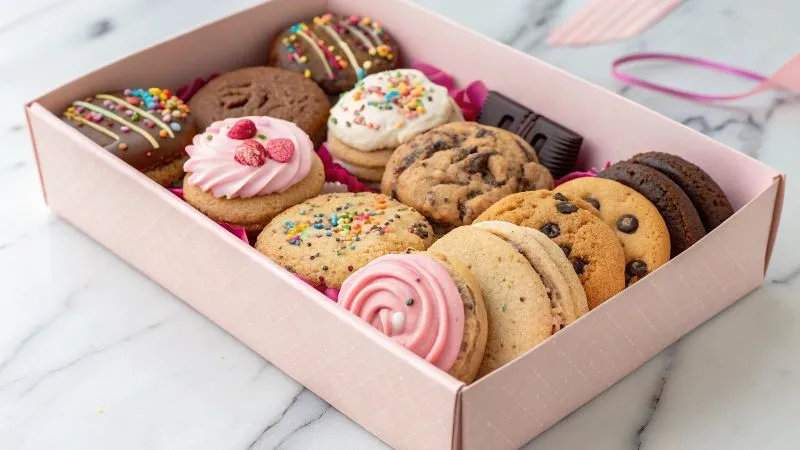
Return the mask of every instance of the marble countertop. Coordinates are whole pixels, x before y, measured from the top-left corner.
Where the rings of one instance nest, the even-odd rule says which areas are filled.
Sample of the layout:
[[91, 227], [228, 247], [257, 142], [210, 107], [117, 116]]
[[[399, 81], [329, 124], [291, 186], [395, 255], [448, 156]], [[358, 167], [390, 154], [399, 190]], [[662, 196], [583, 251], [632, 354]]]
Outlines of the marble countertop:
[[[381, 448], [385, 445], [181, 302], [78, 231], [53, 216], [42, 201], [22, 113], [23, 102], [114, 59], [251, 4], [258, 0], [211, 1], [93, 0], [0, 0], [0, 143], [0, 427], [0, 449], [164, 449]], [[800, 430], [795, 423], [800, 414], [800, 237], [795, 231], [800, 222], [796, 191], [800, 188], [789, 181], [781, 231], [765, 286], [707, 323], [526, 446], [538, 450], [574, 448], [617, 449], [800, 448]], [[609, 64], [614, 57], [633, 51], [673, 51], [713, 58], [770, 74], [800, 49], [800, 36], [792, 19], [800, 15], [800, 3], [781, 0], [688, 1], [643, 35], [622, 43], [585, 48], [551, 48], [545, 44], [547, 32], [583, 4], [584, 0], [419, 0], [434, 10], [695, 128], [792, 176], [800, 172], [800, 103], [771, 93], [731, 105], [705, 106], [619, 85], [609, 76]], [[690, 88], [721, 93], [748, 87], [737, 80], [673, 66], [651, 69], [650, 76]]]

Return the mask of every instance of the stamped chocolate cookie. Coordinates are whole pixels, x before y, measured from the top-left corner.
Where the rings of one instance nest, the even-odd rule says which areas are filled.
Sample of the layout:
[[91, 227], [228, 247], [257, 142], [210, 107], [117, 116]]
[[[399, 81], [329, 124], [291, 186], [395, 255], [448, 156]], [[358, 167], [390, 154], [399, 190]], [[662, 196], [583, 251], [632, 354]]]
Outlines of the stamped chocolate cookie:
[[598, 173], [599, 177], [617, 181], [637, 191], [655, 205], [665, 222], [670, 236], [671, 254], [673, 258], [688, 248], [706, 234], [701, 218], [686, 193], [668, 177], [660, 172], [646, 165], [631, 162], [621, 161]]
[[380, 24], [366, 17], [352, 15], [348, 17], [328, 13], [296, 23], [275, 37], [268, 64], [299, 73], [319, 84], [327, 94], [336, 95], [351, 89], [359, 81], [369, 74], [385, 71], [397, 67], [399, 61], [396, 43]]
[[590, 309], [593, 309], [625, 288], [625, 257], [622, 246], [612, 230], [596, 215], [596, 211], [587, 203], [579, 199], [545, 190], [533, 192], [524, 192], [510, 195], [491, 206], [477, 218], [476, 222], [498, 220], [538, 229], [557, 243], [571, 262], [584, 288]]
[[567, 182], [557, 187], [554, 191], [563, 193], [570, 197], [583, 199], [599, 211], [600, 216], [606, 224], [614, 230], [624, 249], [626, 260], [625, 278], [627, 284], [632, 284], [668, 261], [670, 256], [670, 244], [669, 233], [663, 218], [652, 203], [636, 191], [616, 181], [594, 177], [584, 177]]
[[733, 209], [725, 193], [710, 175], [694, 164], [678, 156], [661, 152], [649, 152], [636, 155], [628, 161], [645, 165], [657, 170], [667, 176], [685, 192], [696, 208], [707, 232], [711, 231], [718, 226], [733, 214]]
[[64, 121], [130, 165], [162, 185], [168, 186], [183, 178], [183, 164], [186, 159], [185, 147], [189, 144], [197, 131], [189, 107], [167, 89], [151, 88], [147, 89], [126, 89], [122, 91], [98, 94], [74, 101], [62, 115]]
[[553, 180], [548, 170], [538, 163], [537, 152], [519, 137], [508, 131], [471, 122], [462, 122], [442, 125], [416, 137], [396, 150], [388, 164], [381, 185], [382, 192], [395, 198], [419, 211], [431, 220], [446, 228], [470, 223], [492, 204], [510, 194], [522, 191], [553, 188]]
[[251, 116], [267, 116], [293, 122], [310, 136], [316, 150], [324, 141], [327, 133], [326, 124], [330, 107], [327, 96], [316, 84], [299, 74], [272, 67], [249, 67], [226, 73], [212, 80], [197, 92], [189, 102], [196, 119], [199, 128], [204, 129], [214, 122], [228, 118]]
[[364, 266], [370, 261], [385, 254], [400, 253], [409, 248], [416, 250], [424, 250], [433, 242], [433, 234], [430, 224], [416, 211], [382, 195], [370, 193], [336, 193], [317, 196], [287, 210], [275, 217], [257, 238], [256, 248], [288, 270], [330, 287], [338, 288], [352, 272]]

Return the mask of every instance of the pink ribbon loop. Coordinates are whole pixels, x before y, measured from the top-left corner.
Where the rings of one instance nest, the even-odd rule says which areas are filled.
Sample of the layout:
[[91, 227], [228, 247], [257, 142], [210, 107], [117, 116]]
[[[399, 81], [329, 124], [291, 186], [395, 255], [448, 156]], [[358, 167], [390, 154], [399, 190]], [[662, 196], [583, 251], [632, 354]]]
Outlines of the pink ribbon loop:
[[448, 89], [449, 94], [460, 108], [466, 121], [472, 121], [476, 120], [480, 112], [482, 106], [488, 94], [488, 89], [482, 81], [474, 81], [468, 84], [466, 88], [458, 89], [455, 87], [455, 83], [451, 75], [437, 67], [427, 63], [417, 61], [412, 63], [411, 67], [423, 73], [433, 82]]
[[[749, 97], [770, 89], [777, 89], [796, 93], [800, 93], [800, 55], [793, 58], [774, 75], [769, 77], [744, 69], [703, 58], [667, 53], [634, 53], [616, 59], [612, 64], [612, 76], [623, 83], [663, 93], [680, 98], [701, 102], [709, 102], [732, 101]], [[683, 64], [694, 66], [732, 75], [760, 83], [756, 87], [744, 93], [721, 95], [704, 94], [675, 88], [649, 81], [636, 76], [624, 73], [619, 68], [628, 63], [649, 60], [658, 60]]]

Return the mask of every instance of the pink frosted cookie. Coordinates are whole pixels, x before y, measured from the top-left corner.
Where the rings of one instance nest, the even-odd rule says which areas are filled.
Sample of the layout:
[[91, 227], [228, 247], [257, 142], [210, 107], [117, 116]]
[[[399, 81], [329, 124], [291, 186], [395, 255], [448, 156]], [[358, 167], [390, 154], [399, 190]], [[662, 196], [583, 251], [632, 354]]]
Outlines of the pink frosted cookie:
[[204, 133], [195, 136], [192, 144], [185, 149], [190, 158], [183, 167], [187, 173], [183, 183], [184, 195], [186, 201], [212, 219], [244, 228], [250, 234], [258, 233], [275, 215], [292, 206], [318, 194], [324, 182], [324, 169], [308, 135], [291, 122], [262, 116], [227, 119], [212, 123]]
[[468, 269], [458, 262], [434, 253], [388, 254], [376, 259], [346, 279], [339, 294], [338, 304], [356, 315], [399, 344], [458, 379], [468, 383], [474, 380], [483, 357], [488, 331], [487, 317], [480, 288]]

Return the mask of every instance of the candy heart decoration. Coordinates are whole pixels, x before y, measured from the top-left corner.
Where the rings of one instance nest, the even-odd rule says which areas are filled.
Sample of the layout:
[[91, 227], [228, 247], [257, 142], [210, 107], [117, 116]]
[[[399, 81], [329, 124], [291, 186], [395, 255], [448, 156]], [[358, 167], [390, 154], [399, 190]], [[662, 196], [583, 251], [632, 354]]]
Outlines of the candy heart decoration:
[[249, 119], [241, 119], [235, 123], [227, 133], [227, 137], [238, 140], [244, 140], [253, 138], [256, 134], [257, 131], [255, 123]]
[[267, 156], [267, 152], [262, 144], [255, 140], [248, 139], [243, 142], [235, 149], [234, 156], [235, 161], [243, 165], [258, 167], [262, 166], [265, 164]]
[[275, 138], [277, 139], [272, 139], [266, 142], [266, 154], [272, 159], [281, 163], [286, 163], [291, 159], [294, 153], [295, 149], [294, 143], [290, 139], [284, 138]]

